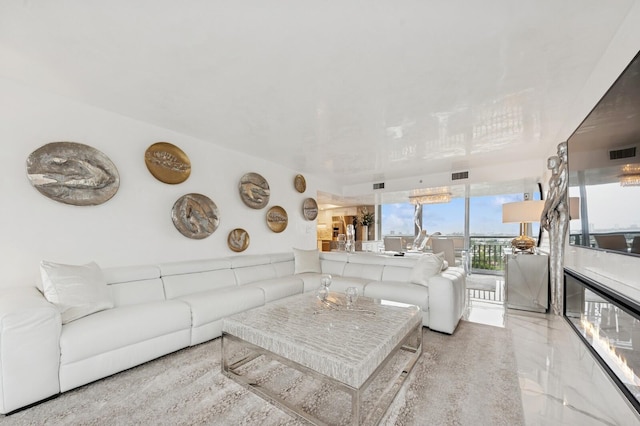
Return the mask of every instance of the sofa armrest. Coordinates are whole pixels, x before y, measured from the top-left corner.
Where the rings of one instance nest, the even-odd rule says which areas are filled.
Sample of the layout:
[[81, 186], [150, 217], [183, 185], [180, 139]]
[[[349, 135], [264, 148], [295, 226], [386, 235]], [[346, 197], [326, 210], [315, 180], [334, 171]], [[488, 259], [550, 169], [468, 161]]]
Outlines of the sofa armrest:
[[0, 290], [0, 413], [5, 414], [47, 398], [60, 392], [59, 379], [60, 348], [59, 341], [62, 327], [60, 313], [52, 304], [47, 301], [36, 287], [17, 287]]
[[466, 285], [464, 273], [461, 268], [450, 268], [430, 278], [428, 282], [429, 292], [429, 329], [451, 334], [453, 333], [463, 313], [465, 306], [465, 295]]

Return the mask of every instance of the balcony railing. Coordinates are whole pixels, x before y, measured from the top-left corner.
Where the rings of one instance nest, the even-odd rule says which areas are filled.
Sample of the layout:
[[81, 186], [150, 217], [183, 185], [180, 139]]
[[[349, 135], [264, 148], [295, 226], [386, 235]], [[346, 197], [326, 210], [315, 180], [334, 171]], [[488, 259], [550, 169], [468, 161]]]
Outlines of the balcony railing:
[[504, 248], [509, 246], [511, 238], [502, 238], [475, 236], [470, 238], [470, 248], [469, 252], [471, 257], [471, 270], [504, 271]]

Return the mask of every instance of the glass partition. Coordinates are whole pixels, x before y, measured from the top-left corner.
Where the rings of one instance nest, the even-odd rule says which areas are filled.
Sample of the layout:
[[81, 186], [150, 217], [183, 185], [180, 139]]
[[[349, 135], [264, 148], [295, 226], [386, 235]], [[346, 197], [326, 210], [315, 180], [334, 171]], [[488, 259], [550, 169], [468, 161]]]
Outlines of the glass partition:
[[636, 409], [640, 412], [640, 352], [640, 308], [636, 302], [600, 284], [569, 269], [565, 269], [565, 317], [596, 358]]

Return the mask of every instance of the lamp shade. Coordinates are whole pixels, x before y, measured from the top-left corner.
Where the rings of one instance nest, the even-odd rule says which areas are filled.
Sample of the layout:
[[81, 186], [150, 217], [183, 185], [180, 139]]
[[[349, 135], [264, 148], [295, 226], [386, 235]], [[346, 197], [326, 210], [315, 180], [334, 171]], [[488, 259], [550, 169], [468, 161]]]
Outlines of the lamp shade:
[[530, 201], [525, 201], [506, 203], [502, 205], [502, 223], [522, 223], [539, 222], [544, 206], [545, 202], [541, 200], [528, 200]]

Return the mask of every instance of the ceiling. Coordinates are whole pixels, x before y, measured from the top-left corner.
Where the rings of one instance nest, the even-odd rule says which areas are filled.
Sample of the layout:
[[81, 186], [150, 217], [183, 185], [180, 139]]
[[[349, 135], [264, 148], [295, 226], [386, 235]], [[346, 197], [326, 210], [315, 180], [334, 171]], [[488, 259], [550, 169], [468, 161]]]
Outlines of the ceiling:
[[[587, 95], [585, 90], [606, 53], [615, 50], [619, 28], [627, 23], [629, 12], [638, 8], [636, 0], [522, 0], [459, 0], [301, 1], [297, 0], [197, 1], [70, 0], [65, 2], [3, 0], [0, 4], [0, 76], [195, 137], [211, 143], [257, 156], [307, 175], [331, 177], [336, 184], [333, 199], [368, 198], [373, 182], [389, 182], [398, 194], [450, 183], [450, 172], [470, 170], [469, 182], [488, 191], [486, 179], [474, 177], [474, 170], [492, 165], [498, 175], [502, 166], [530, 159], [539, 160], [540, 168], [516, 167], [518, 176], [503, 175], [509, 182], [539, 182], [548, 154], [576, 128], [587, 112], [576, 109]], [[625, 65], [603, 77], [608, 88]]]

